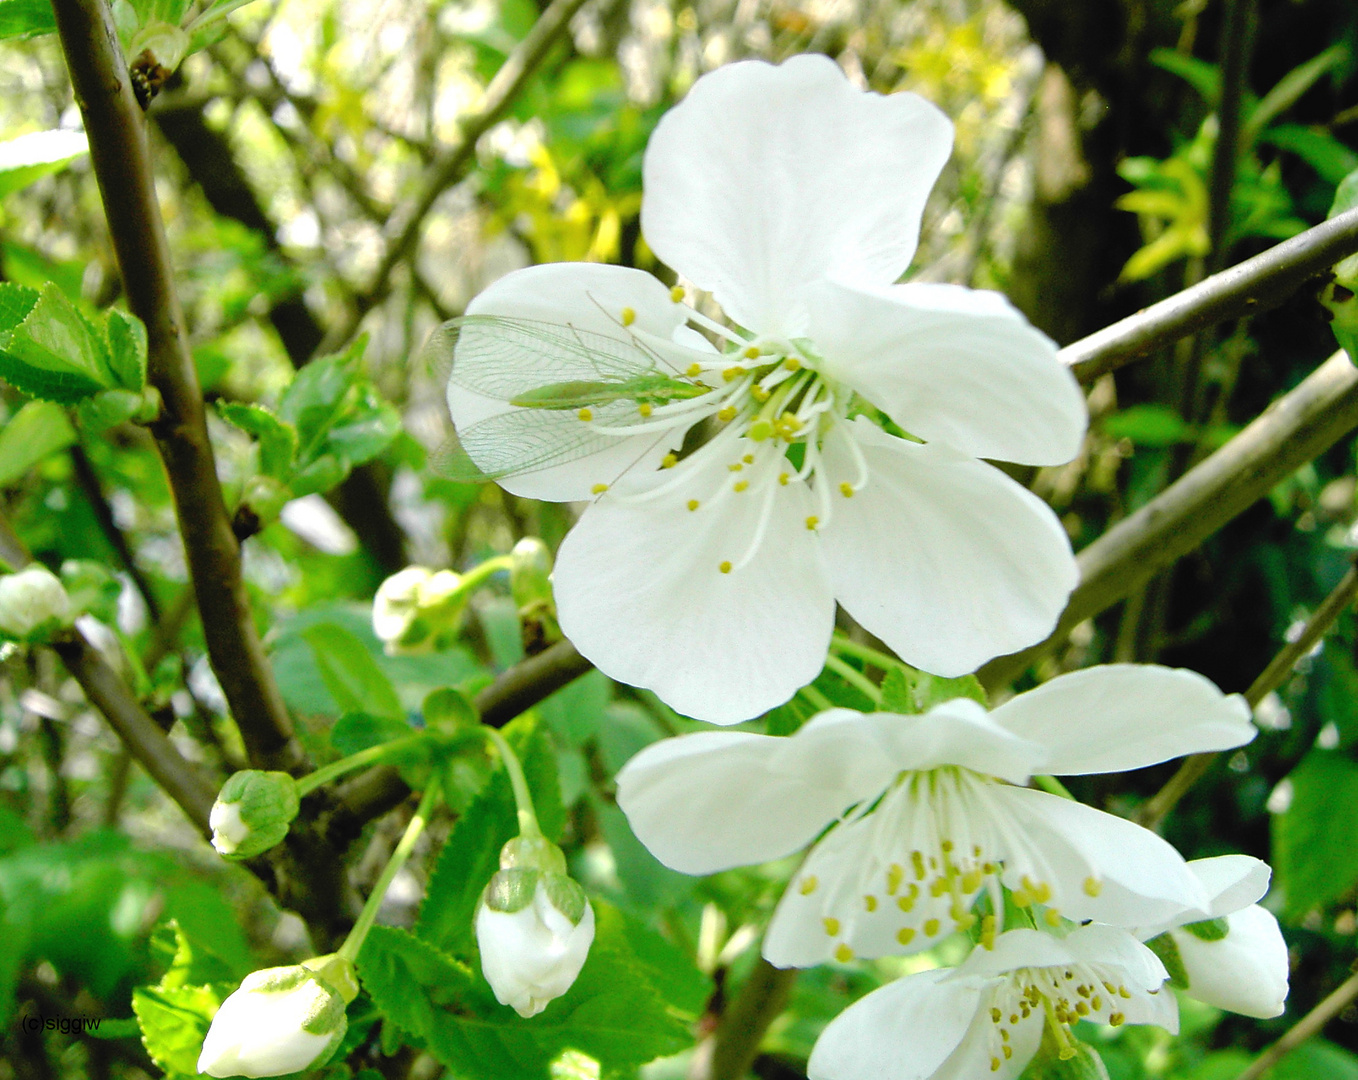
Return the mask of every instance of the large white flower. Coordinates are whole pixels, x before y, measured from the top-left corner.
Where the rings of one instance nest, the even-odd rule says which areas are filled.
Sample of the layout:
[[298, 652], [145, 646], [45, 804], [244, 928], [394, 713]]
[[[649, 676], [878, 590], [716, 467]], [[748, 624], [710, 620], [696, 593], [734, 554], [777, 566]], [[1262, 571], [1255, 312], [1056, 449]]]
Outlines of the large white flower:
[[808, 1063], [809, 1080], [975, 1080], [986, 1075], [1008, 1080], [1020, 1074], [1037, 1051], [1045, 1025], [1050, 1025], [1055, 1045], [1071, 1053], [1070, 1025], [1082, 1019], [1111, 1024], [1154, 1024], [1177, 1034], [1178, 1016], [1175, 997], [1164, 985], [1168, 973], [1157, 957], [1125, 930], [1095, 924], [1077, 929], [1062, 940], [1027, 928], [1001, 934], [991, 950], [976, 948], [959, 968], [933, 970], [899, 979], [865, 996], [834, 1019], [821, 1034]]
[[645, 154], [642, 230], [657, 255], [721, 304], [727, 324], [705, 317], [647, 273], [613, 266], [555, 263], [514, 272], [484, 291], [438, 341], [454, 355], [448, 402], [463, 446], [477, 466], [517, 495], [552, 500], [595, 499], [561, 547], [554, 576], [561, 626], [581, 652], [618, 680], [651, 688], [680, 712], [718, 723], [738, 722], [779, 704], [820, 672], [831, 633], [835, 600], [910, 663], [944, 676], [962, 675], [993, 656], [1029, 645], [1048, 634], [1078, 577], [1067, 538], [1050, 508], [981, 458], [1040, 465], [1065, 462], [1078, 450], [1087, 421], [1081, 391], [1048, 340], [997, 294], [938, 284], [893, 284], [911, 264], [925, 200], [951, 149], [951, 124], [917, 95], [860, 93], [824, 56], [799, 56], [780, 66], [744, 61], [706, 75], [658, 125]]
[[988, 712], [974, 700], [953, 699], [922, 715], [862, 714], [841, 708], [820, 714], [789, 738], [737, 732], [701, 732], [662, 741], [637, 754], [618, 775], [618, 800], [638, 837], [662, 863], [685, 873], [702, 874], [790, 855], [832, 826], [811, 851], [777, 907], [764, 941], [764, 956], [780, 967], [918, 951], [977, 919], [970, 909], [980, 893], [1004, 884], [1020, 905], [1044, 907], [1047, 921], [1090, 919], [1127, 927], [1208, 917], [1208, 894], [1175, 850], [1148, 829], [1073, 801], [1022, 786], [1035, 773], [1066, 775], [1113, 772], [1145, 767], [1179, 755], [1240, 746], [1256, 734], [1243, 698], [1223, 695], [1209, 680], [1186, 670], [1115, 664], [1061, 676]]
[[1275, 916], [1256, 903], [1267, 890], [1271, 871], [1265, 863], [1245, 855], [1228, 855], [1188, 862], [1189, 869], [1199, 878], [1208, 896], [1207, 921], [1195, 922], [1182, 916], [1155, 927], [1142, 927], [1134, 932], [1164, 959], [1173, 984], [1194, 998], [1219, 1008], [1263, 1019], [1282, 1014], [1289, 988], [1289, 954]]

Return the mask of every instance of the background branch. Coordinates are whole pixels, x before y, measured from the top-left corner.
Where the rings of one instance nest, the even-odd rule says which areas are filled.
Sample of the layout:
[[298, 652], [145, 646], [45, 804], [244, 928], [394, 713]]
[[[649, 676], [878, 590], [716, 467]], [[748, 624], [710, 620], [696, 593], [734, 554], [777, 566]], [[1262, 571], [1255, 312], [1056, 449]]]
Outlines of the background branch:
[[129, 307], [147, 326], [149, 351], [149, 378], [163, 399], [163, 416], [151, 426], [171, 487], [211, 663], [255, 766], [295, 770], [304, 767], [304, 756], [267, 661], [252, 616], [242, 574], [240, 554], [219, 485], [199, 386], [173, 281], [173, 271], [154, 187], [143, 114], [135, 99], [109, 10], [103, 0], [55, 0], [54, 9], [61, 42], [82, 116]]
[[1077, 555], [1081, 578], [1051, 637], [1027, 650], [990, 661], [977, 674], [989, 690], [1006, 685], [1062, 640], [1074, 626], [1113, 605], [1201, 542], [1264, 495], [1282, 479], [1329, 448], [1358, 425], [1358, 370], [1340, 350], [1222, 447]]
[[1321, 1031], [1324, 1027], [1358, 997], [1358, 975], [1353, 975], [1328, 996], [1238, 1076], [1236, 1080], [1258, 1080], [1284, 1056]]

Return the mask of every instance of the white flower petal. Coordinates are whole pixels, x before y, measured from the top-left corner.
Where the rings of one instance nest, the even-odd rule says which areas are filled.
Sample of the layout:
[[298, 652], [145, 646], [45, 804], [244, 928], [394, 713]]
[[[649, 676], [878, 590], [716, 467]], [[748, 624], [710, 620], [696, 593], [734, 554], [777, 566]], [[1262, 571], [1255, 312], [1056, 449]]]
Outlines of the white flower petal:
[[1148, 665], [1115, 664], [1099, 666], [1062, 675], [997, 707], [992, 714], [996, 722], [1021, 736], [1051, 748], [1050, 770], [1057, 775], [1108, 773], [1141, 768], [1187, 754], [1231, 748], [1245, 744], [1257, 734], [1245, 701], [1238, 695], [1225, 696], [1211, 681], [1193, 671]]
[[[967, 674], [990, 658], [1032, 645], [1049, 634], [1079, 576], [1069, 542], [1055, 514], [1046, 504], [996, 469], [938, 443], [921, 445], [894, 438], [861, 418], [850, 425], [837, 425], [826, 442], [823, 475], [816, 483], [830, 483], [833, 516], [820, 533], [837, 599], [861, 625], [880, 638], [908, 663], [945, 677]], [[853, 483], [858, 473], [846, 441], [857, 440], [870, 473], [867, 487], [847, 499], [838, 492], [840, 482]]]
[[951, 150], [952, 125], [936, 107], [909, 92], [883, 96], [857, 91], [833, 62], [822, 56], [802, 55], [775, 67], [756, 60], [728, 65], [700, 78], [682, 103], [662, 117], [645, 152], [642, 227], [648, 244], [668, 265], [713, 294], [731, 319], [760, 333], [787, 338], [805, 333], [807, 316], [806, 285], [827, 276], [855, 284], [889, 284], [907, 270], [915, 250], [924, 202]]
[[1233, 854], [1190, 861], [1187, 866], [1203, 884], [1210, 901], [1209, 914], [1213, 918], [1227, 916], [1256, 902], [1267, 892], [1271, 876], [1271, 868], [1261, 860], [1245, 855]]
[[1208, 943], [1183, 930], [1170, 931], [1189, 979], [1188, 995], [1215, 1007], [1253, 1017], [1268, 1018], [1282, 1014], [1288, 991], [1289, 960], [1287, 947], [1274, 916], [1257, 904], [1227, 915], [1228, 934], [1224, 939]]
[[[647, 349], [680, 371], [694, 351], [678, 344], [667, 346], [684, 328], [687, 308], [673, 302], [666, 287], [650, 274], [624, 267], [581, 263], [556, 263], [529, 267], [505, 275], [477, 296], [467, 308], [468, 316], [493, 315], [573, 327], [626, 342], [631, 339], [622, 326], [622, 311], [629, 307], [635, 316], [629, 329], [647, 334]], [[562, 502], [589, 498], [596, 483], [612, 483], [629, 470], [643, 473], [655, 468], [666, 453], [682, 441], [683, 428], [664, 433], [616, 437], [602, 435], [567, 461], [497, 478], [503, 488], [523, 497]], [[503, 413], [531, 412], [542, 431], [535, 436], [544, 444], [571, 441], [579, 435], [580, 421], [573, 410], [520, 410], [457, 382], [456, 359], [448, 389], [448, 404], [455, 427], [460, 433]], [[507, 364], [521, 363], [540, 376], [542, 385], [585, 377], [577, 363], [563, 356], [559, 369], [543, 370], [540, 355], [506, 355]], [[482, 468], [492, 467], [486, 460], [475, 461]]]
[[998, 980], [950, 977], [949, 970], [939, 969], [901, 978], [861, 998], [828, 1024], [818, 1039], [808, 1063], [808, 1080], [928, 1080], [963, 1042], [978, 1011], [984, 992]]
[[[820, 672], [833, 626], [833, 599], [815, 535], [804, 526], [812, 505], [803, 484], [777, 485], [776, 474], [735, 495], [722, 447], [710, 444], [674, 469], [661, 471], [651, 483], [679, 485], [649, 502], [606, 495], [588, 509], [560, 546], [553, 582], [563, 631], [586, 657], [612, 678], [651, 689], [679, 712], [715, 723], [736, 723], [778, 706]], [[759, 522], [769, 497], [772, 501], [761, 545], [754, 556], [740, 566], [759, 531]], [[690, 498], [701, 504], [689, 511]]]
[[1005, 856], [1004, 885], [1014, 889], [1021, 888], [1025, 876], [1052, 889], [1049, 904], [1069, 919], [1093, 919], [1121, 927], [1135, 927], [1173, 919], [1188, 911], [1193, 918], [1205, 918], [1208, 900], [1202, 885], [1173, 847], [1152, 832], [1126, 820], [1070, 800], [1029, 789], [991, 787], [995, 819], [1006, 824], [1010, 840]]
[[889, 414], [902, 428], [927, 441], [941, 441], [972, 456], [1037, 465], [1054, 465], [1069, 461], [1078, 453], [1088, 421], [1084, 395], [1069, 368], [1057, 359], [1055, 343], [1029, 324], [1001, 294], [942, 284], [911, 284], [864, 289], [824, 280], [810, 288], [811, 320], [808, 334], [825, 360], [824, 374], [848, 385]]

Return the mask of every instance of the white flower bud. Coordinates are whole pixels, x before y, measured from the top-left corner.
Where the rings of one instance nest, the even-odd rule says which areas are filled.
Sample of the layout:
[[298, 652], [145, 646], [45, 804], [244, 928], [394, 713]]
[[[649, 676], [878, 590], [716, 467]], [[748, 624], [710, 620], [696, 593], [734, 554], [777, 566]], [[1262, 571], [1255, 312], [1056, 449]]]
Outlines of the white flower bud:
[[0, 577], [0, 634], [23, 641], [39, 639], [71, 622], [73, 615], [71, 602], [60, 580], [42, 565], [32, 564], [14, 573]]
[[288, 1074], [322, 1065], [343, 1039], [347, 1027], [346, 1004], [340, 993], [314, 971], [299, 965], [265, 969], [251, 973], [221, 1005], [212, 1021], [197, 1064], [198, 1071], [216, 1077], [268, 1077]]
[[210, 812], [209, 823], [213, 831], [212, 844], [221, 855], [234, 859], [251, 858], [273, 847], [285, 837], [299, 809], [299, 798], [295, 781], [288, 773], [245, 770], [233, 774], [223, 786]]
[[384, 642], [384, 650], [389, 655], [426, 653], [450, 643], [459, 629], [467, 598], [456, 593], [462, 582], [460, 575], [448, 570], [434, 572], [425, 567], [411, 566], [386, 579], [378, 589], [373, 605], [373, 627], [375, 635]]
[[1256, 1018], [1269, 1018], [1281, 1015], [1288, 992], [1289, 959], [1287, 947], [1274, 916], [1256, 903], [1203, 926], [1225, 925], [1222, 937], [1212, 933], [1205, 938], [1196, 924], [1171, 930], [1168, 934], [1176, 945], [1188, 996], [1218, 1008]]
[[492, 877], [480, 899], [475, 925], [483, 972], [499, 1003], [513, 1007], [523, 1017], [534, 1016], [571, 987], [586, 960], [594, 934], [594, 914], [580, 886], [562, 872], [565, 862], [556, 846], [536, 838], [518, 838], [507, 843], [501, 855], [502, 869]]

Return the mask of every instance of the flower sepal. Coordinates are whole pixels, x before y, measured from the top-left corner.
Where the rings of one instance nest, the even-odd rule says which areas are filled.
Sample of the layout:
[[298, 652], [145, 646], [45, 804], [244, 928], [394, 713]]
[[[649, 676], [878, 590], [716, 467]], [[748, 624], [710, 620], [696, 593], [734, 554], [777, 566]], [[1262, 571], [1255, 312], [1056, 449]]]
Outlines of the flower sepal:
[[267, 851], [283, 840], [299, 810], [300, 799], [296, 782], [288, 773], [277, 771], [243, 770], [233, 774], [222, 787], [210, 813], [209, 822], [213, 832], [212, 845], [222, 856], [235, 860], [248, 859]]

